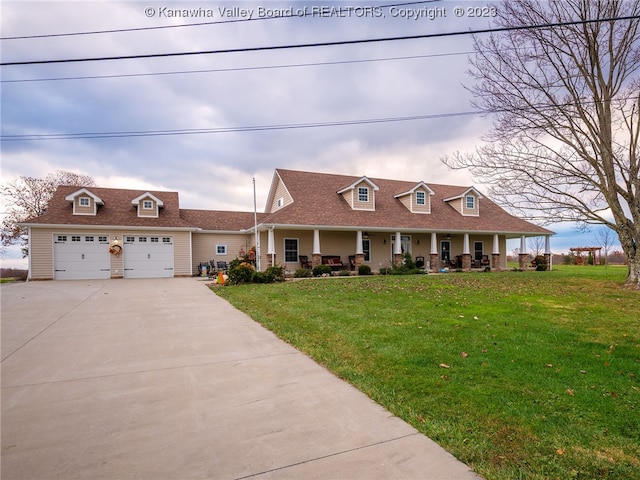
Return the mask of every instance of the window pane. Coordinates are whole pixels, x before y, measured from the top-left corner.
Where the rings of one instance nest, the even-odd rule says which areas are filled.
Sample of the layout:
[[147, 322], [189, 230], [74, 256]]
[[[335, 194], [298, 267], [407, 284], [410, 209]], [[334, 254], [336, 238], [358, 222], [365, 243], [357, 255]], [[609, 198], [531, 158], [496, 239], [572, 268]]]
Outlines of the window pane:
[[416, 203], [419, 205], [425, 205], [425, 193], [420, 191], [416, 193]]
[[298, 262], [298, 239], [285, 239], [285, 262]]
[[368, 202], [368, 188], [364, 187], [359, 187], [358, 190], [358, 200], [361, 202]]

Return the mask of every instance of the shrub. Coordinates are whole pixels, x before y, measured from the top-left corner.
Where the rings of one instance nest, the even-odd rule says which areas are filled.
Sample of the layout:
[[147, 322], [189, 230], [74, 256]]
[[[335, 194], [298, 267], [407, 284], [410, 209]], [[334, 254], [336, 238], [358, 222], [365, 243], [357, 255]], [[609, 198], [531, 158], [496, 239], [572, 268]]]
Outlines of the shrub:
[[237, 259], [234, 260], [229, 263], [228, 275], [229, 279], [228, 280], [230, 284], [235, 285], [247, 283], [251, 283], [253, 279], [255, 273], [255, 268], [249, 263]]
[[252, 282], [257, 284], [264, 283], [270, 283], [268, 275], [264, 272], [260, 271], [256, 271], [253, 276], [252, 281]]
[[266, 269], [265, 273], [268, 279], [267, 283], [282, 282], [285, 280], [284, 267], [282, 266], [271, 266]]
[[348, 270], [342, 270], [337, 274], [340, 276], [350, 276], [350, 271]]
[[363, 265], [365, 264], [358, 266], [358, 275], [370, 275], [372, 274], [371, 267], [368, 265]]
[[312, 271], [311, 269], [303, 268], [298, 268], [294, 273], [294, 277], [297, 278], [307, 278], [313, 276]]
[[328, 265], [318, 265], [314, 267], [312, 272], [315, 277], [321, 276], [325, 274], [331, 274], [331, 267]]
[[534, 258], [534, 259], [532, 263], [534, 264], [537, 271], [546, 271], [547, 269], [547, 263], [545, 258], [543, 255], [539, 255]]

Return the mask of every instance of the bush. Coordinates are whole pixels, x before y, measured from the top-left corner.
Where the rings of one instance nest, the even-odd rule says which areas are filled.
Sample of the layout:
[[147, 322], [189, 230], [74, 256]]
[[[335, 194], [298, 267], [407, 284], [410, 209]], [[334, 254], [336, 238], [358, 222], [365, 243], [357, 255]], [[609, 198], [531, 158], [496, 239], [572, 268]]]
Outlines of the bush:
[[358, 275], [370, 275], [372, 274], [371, 267], [368, 265], [363, 265], [365, 264], [358, 266]]
[[535, 265], [536, 271], [546, 271], [547, 269], [547, 263], [545, 258], [543, 255], [539, 255], [534, 258], [534, 259], [532, 263]]
[[313, 276], [312, 271], [311, 269], [303, 268], [298, 268], [294, 273], [294, 277], [297, 278], [307, 278]]
[[255, 273], [255, 268], [249, 263], [237, 259], [234, 260], [229, 263], [228, 275], [229, 279], [228, 280], [230, 284], [235, 285], [243, 284], [252, 282]]
[[331, 267], [328, 265], [318, 265], [314, 267], [312, 272], [314, 277], [322, 276], [325, 274], [331, 274]]
[[268, 267], [265, 273], [267, 277], [268, 281], [267, 283], [282, 282], [285, 280], [284, 267], [282, 266], [272, 266]]

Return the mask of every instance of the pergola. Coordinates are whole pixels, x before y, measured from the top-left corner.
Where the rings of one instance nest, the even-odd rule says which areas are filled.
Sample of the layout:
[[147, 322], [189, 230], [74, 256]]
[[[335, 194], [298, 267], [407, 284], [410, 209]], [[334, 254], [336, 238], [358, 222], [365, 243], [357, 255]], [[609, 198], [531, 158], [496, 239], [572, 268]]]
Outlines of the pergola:
[[[583, 256], [584, 253], [591, 254], [594, 260], [594, 264], [601, 264], [601, 251], [602, 247], [573, 247], [569, 249], [569, 250], [576, 255], [576, 264], [581, 265], [586, 264], [585, 260]], [[597, 261], [595, 260], [597, 256]]]

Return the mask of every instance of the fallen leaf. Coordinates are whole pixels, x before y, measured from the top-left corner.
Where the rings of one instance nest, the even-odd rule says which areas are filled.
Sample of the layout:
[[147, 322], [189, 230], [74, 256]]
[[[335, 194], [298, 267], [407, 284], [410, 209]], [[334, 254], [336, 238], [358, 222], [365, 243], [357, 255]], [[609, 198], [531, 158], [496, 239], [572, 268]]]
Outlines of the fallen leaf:
[[444, 363], [442, 363], [438, 366], [441, 368], [449, 369], [450, 367], [450, 366]]
[[575, 393], [573, 389], [567, 389], [566, 392], [568, 395], [573, 396], [575, 395]]
[[554, 367], [553, 366], [553, 364], [545, 364], [545, 367], [550, 368]]
[[467, 353], [463, 351], [463, 353], [462, 351], [460, 355], [463, 359], [464, 358], [468, 357], [468, 354]]
[[420, 414], [418, 417], [418, 420], [422, 423], [426, 423], [426, 421]]
[[558, 455], [562, 455], [564, 454], [564, 450], [562, 449], [558, 449], [557, 452]]

